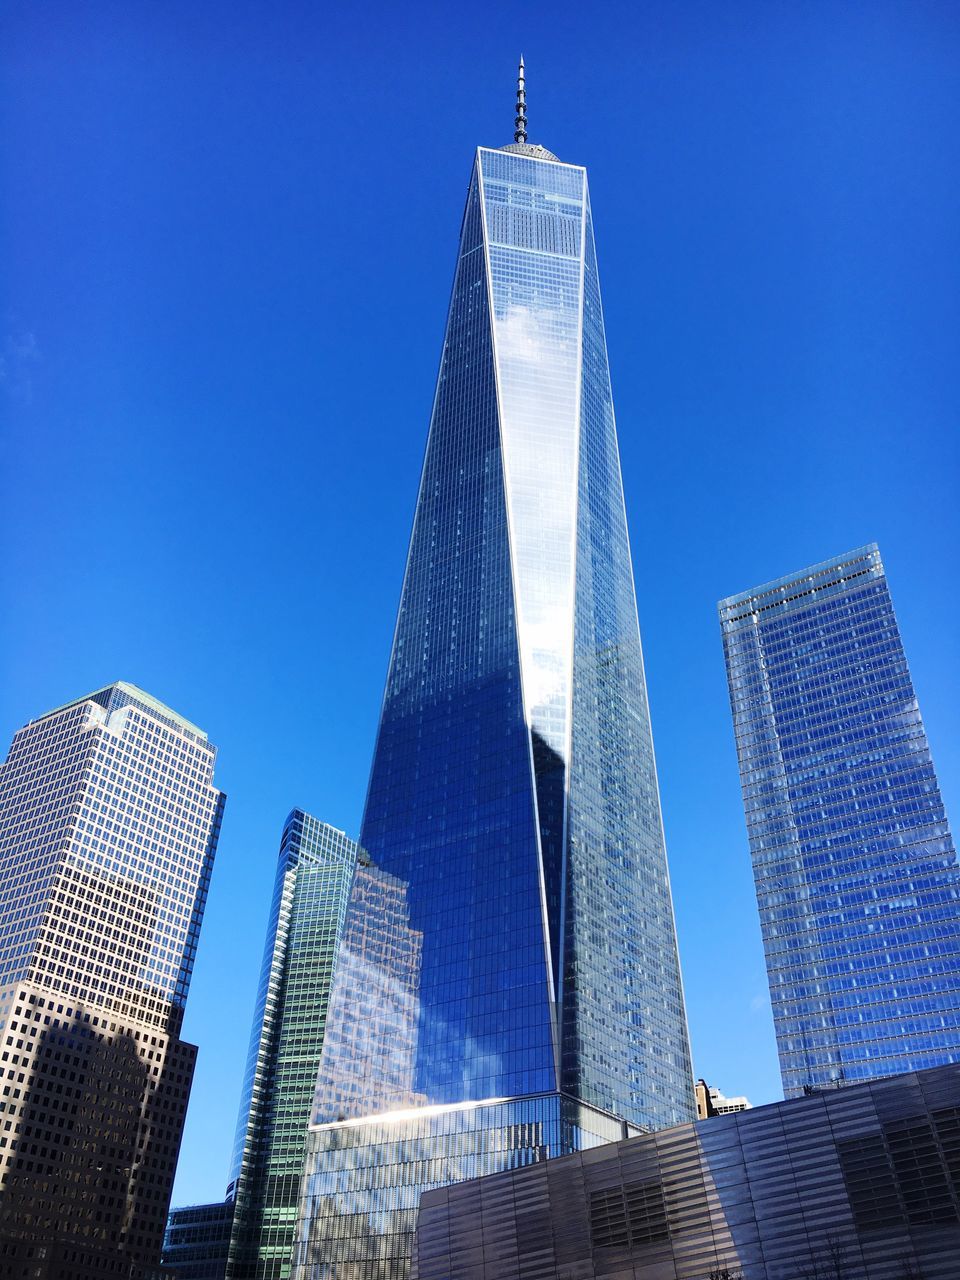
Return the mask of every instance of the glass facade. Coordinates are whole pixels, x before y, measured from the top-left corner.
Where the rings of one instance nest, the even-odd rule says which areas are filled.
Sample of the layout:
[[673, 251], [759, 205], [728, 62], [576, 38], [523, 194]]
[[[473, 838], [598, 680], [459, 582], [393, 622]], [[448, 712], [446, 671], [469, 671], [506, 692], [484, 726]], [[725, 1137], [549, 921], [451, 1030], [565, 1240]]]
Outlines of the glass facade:
[[0, 1271], [14, 1276], [34, 1266], [35, 1245], [57, 1246], [44, 1277], [110, 1275], [158, 1263], [196, 1053], [179, 1035], [222, 817], [224, 795], [212, 785], [216, 751], [204, 732], [139, 688], [120, 681], [30, 722], [16, 734], [0, 773], [0, 1084]]
[[224, 1280], [234, 1207], [231, 1201], [183, 1207], [170, 1211], [164, 1241], [162, 1262], [178, 1280]]
[[878, 549], [873, 544], [719, 603], [742, 784], [784, 1088], [789, 1097], [809, 1086], [840, 1085], [960, 1060], [960, 872]]
[[615, 1141], [638, 1132], [623, 1122], [556, 1093], [524, 1098], [436, 1107], [423, 1106], [315, 1129], [323, 1140], [310, 1145], [305, 1172], [313, 1225], [312, 1235], [298, 1245], [298, 1274], [337, 1277], [368, 1276], [399, 1278], [407, 1275], [422, 1191], [520, 1167]]
[[[501, 1121], [490, 1101], [513, 1108], [509, 1125], [525, 1125], [532, 1098], [591, 1111], [601, 1132], [611, 1120], [655, 1128], [693, 1117], [692, 1080], [643, 668], [585, 171], [530, 145], [477, 152], [468, 194], [434, 407], [361, 836], [372, 864], [358, 880], [348, 912], [309, 1140], [297, 1277], [405, 1275], [416, 1195], [444, 1168], [459, 1178], [477, 1165], [430, 1157], [424, 1107], [448, 1118], [470, 1103], [481, 1148], [508, 1162], [515, 1147], [493, 1133]], [[354, 1186], [358, 1144], [381, 1142], [366, 1120], [400, 1111], [418, 1156], [385, 1169], [363, 1208], [344, 1209], [346, 1185]], [[554, 1137], [531, 1148], [552, 1155], [576, 1145], [590, 1126], [561, 1126]]]
[[235, 1206], [226, 1275], [229, 1280], [286, 1280], [290, 1273], [306, 1135], [325, 1030], [328, 1000], [348, 897], [358, 858], [358, 846], [343, 833], [300, 810], [293, 810], [284, 825], [237, 1130], [231, 1185]]

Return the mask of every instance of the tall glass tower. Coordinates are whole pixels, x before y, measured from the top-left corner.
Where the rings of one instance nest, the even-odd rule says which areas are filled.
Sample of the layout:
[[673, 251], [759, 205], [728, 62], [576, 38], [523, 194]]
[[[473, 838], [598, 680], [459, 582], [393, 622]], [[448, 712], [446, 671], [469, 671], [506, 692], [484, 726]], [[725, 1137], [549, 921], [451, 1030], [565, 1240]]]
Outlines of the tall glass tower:
[[960, 1061], [960, 872], [878, 549], [873, 544], [720, 602], [719, 607], [745, 806], [785, 1094], [796, 1097], [807, 1086], [839, 1085]]
[[295, 1276], [404, 1277], [421, 1190], [620, 1137], [627, 1127], [671, 1125], [694, 1117], [691, 1070], [638, 625], [586, 173], [527, 141], [522, 78], [514, 145], [477, 151], [470, 181], [430, 430], [361, 835], [372, 862], [348, 910], [309, 1140]]
[[305, 1142], [325, 1029], [329, 994], [346, 907], [359, 853], [357, 844], [340, 831], [295, 808], [284, 824], [237, 1129], [231, 1187], [235, 1200], [226, 1274], [227, 1280], [286, 1280], [290, 1272]]

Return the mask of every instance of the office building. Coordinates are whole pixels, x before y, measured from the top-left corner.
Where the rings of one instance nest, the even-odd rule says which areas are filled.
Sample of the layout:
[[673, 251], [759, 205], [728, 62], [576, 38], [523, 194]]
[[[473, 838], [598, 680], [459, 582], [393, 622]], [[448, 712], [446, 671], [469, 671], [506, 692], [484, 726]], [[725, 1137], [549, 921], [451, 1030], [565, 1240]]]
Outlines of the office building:
[[175, 1280], [224, 1280], [233, 1218], [234, 1202], [228, 1201], [176, 1208], [170, 1212], [163, 1246], [163, 1263]]
[[[693, 1118], [693, 1086], [626, 522], [586, 171], [527, 141], [522, 77], [515, 142], [502, 149], [479, 148], [471, 173], [431, 425], [360, 840], [384, 886], [373, 907], [362, 881], [347, 914], [344, 954], [335, 978], [306, 1167], [296, 1278], [405, 1276], [421, 1189]], [[373, 988], [391, 995], [367, 1015]]]
[[720, 602], [719, 608], [748, 830], [785, 1094], [794, 1097], [808, 1087], [837, 1086], [960, 1060], [960, 871], [878, 548], [873, 544]]
[[498, 1175], [427, 1192], [421, 1202], [411, 1280], [485, 1280], [629, 1278], [641, 1280], [956, 1280], [960, 1255], [960, 1066], [948, 1066], [813, 1095], [676, 1127]]
[[120, 681], [30, 722], [15, 735], [0, 780], [0, 1274], [34, 1280], [77, 1280], [136, 1275], [157, 1266], [197, 1050], [179, 1037], [225, 799], [212, 783], [216, 751], [202, 730], [136, 687]]
[[720, 1115], [724, 1115], [750, 1109], [752, 1105], [745, 1096], [733, 1097], [725, 1097], [717, 1087], [708, 1086], [702, 1078], [695, 1083], [695, 1094], [697, 1119], [705, 1119]]
[[230, 1280], [285, 1280], [290, 1271], [307, 1128], [310, 1119], [326, 1019], [330, 987], [348, 897], [358, 859], [358, 846], [343, 833], [296, 808], [288, 817], [283, 830], [237, 1130], [230, 1189], [236, 1200], [226, 1277]]

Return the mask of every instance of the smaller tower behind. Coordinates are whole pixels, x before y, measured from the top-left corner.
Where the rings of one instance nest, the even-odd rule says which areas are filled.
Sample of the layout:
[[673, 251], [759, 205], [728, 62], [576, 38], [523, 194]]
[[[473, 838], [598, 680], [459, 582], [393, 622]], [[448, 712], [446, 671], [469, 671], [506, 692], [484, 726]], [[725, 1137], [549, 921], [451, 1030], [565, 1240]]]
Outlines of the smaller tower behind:
[[720, 602], [719, 608], [745, 807], [784, 1089], [788, 1096], [960, 1061], [960, 871], [878, 548], [874, 543]]
[[361, 850], [342, 832], [295, 808], [284, 824], [238, 1123], [230, 1193], [236, 1197], [226, 1274], [229, 1280], [287, 1280], [294, 1241], [300, 1181], [305, 1159], [305, 1146], [325, 1028], [329, 994], [349, 893]]

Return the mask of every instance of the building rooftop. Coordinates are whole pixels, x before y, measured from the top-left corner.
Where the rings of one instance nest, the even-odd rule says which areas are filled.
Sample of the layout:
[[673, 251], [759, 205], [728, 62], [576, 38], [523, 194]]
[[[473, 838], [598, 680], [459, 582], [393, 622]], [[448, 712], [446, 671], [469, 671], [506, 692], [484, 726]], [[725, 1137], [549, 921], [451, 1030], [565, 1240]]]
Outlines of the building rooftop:
[[121, 706], [130, 703], [139, 705], [143, 710], [156, 715], [189, 733], [206, 741], [207, 736], [204, 731], [155, 697], [129, 682], [117, 681], [55, 708], [36, 718], [40, 720], [86, 702], [92, 701], [106, 707], [111, 700], [111, 695], [116, 691], [121, 697]]
[[726, 630], [749, 621], [773, 609], [801, 609], [847, 589], [854, 579], [883, 575], [883, 567], [877, 543], [871, 543], [864, 546], [719, 601], [718, 607], [722, 624]]
[[524, 142], [513, 142], [498, 149], [502, 151], [523, 155], [531, 158], [550, 161], [559, 161], [558, 157], [541, 145]]

